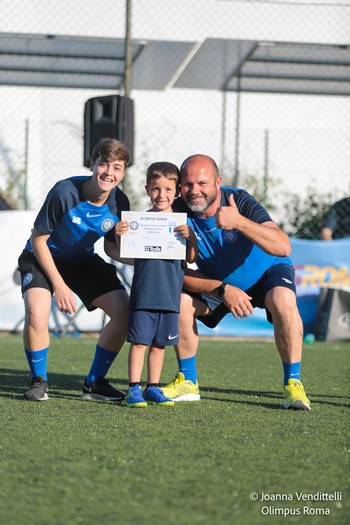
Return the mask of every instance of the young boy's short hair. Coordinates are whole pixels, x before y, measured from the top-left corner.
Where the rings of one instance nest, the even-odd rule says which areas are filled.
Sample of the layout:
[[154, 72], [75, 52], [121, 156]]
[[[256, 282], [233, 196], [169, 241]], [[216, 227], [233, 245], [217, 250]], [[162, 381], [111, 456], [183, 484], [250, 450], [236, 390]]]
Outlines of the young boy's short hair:
[[170, 180], [175, 181], [177, 190], [179, 188], [180, 176], [180, 172], [178, 167], [174, 164], [169, 162], [163, 161], [158, 161], [160, 162], [155, 162], [150, 165], [147, 170], [146, 175], [146, 184], [148, 185], [151, 180], [157, 179], [163, 176]]
[[107, 162], [113, 162], [117, 160], [125, 161], [125, 167], [127, 167], [130, 161], [130, 155], [125, 145], [114, 138], [103, 138], [93, 149], [91, 157], [93, 162], [94, 163], [98, 157]]

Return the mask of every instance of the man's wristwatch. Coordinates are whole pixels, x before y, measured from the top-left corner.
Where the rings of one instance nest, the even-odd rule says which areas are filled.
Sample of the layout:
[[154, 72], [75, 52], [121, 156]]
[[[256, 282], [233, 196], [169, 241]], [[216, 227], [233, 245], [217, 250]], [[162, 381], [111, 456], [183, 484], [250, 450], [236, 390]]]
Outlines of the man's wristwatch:
[[216, 289], [215, 287], [215, 291], [218, 297], [222, 298], [225, 292], [225, 288], [227, 285], [227, 283], [221, 283]]

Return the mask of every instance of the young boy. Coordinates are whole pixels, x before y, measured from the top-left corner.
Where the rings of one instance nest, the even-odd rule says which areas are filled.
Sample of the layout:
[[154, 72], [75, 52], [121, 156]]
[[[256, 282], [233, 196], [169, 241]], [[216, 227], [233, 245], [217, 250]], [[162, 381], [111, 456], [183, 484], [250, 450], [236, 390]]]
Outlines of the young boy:
[[[178, 316], [180, 304], [180, 297], [184, 276], [183, 261], [179, 260], [145, 259], [135, 259], [133, 280], [130, 297], [130, 308], [127, 340], [131, 343], [129, 353], [129, 387], [125, 401], [126, 407], [147, 407], [147, 405], [171, 406], [175, 403], [167, 398], [159, 387], [160, 376], [163, 364], [165, 346], [178, 343]], [[145, 188], [152, 204], [151, 212], [159, 212], [168, 213], [172, 212], [172, 204], [179, 191], [179, 170], [174, 164], [167, 162], [157, 162], [150, 165], [147, 171]], [[192, 263], [197, 258], [197, 242], [194, 234], [188, 224], [176, 226], [174, 231], [187, 240], [186, 255], [186, 261]], [[140, 384], [145, 352], [149, 345], [149, 350], [147, 363], [148, 367], [147, 386], [143, 393]], [[130, 224], [126, 221], [120, 221], [116, 228], [117, 235], [123, 235], [128, 229]]]
[[126, 336], [128, 304], [128, 296], [122, 284], [117, 277], [115, 267], [94, 253], [94, 243], [103, 236], [106, 255], [114, 259], [119, 260], [119, 248], [116, 243], [114, 230], [122, 210], [130, 210], [128, 197], [117, 187], [123, 178], [129, 161], [129, 153], [125, 146], [115, 139], [104, 139], [93, 149], [90, 167], [92, 175], [73, 177], [57, 182], [48, 194], [34, 224], [31, 236], [18, 260], [22, 283], [22, 291], [25, 308], [25, 322], [23, 332], [24, 349], [32, 375], [31, 387], [24, 394], [25, 400], [36, 401], [48, 400], [47, 361], [49, 342], [49, 331], [48, 326], [53, 293], [60, 311], [72, 314], [76, 312], [76, 293], [89, 311], [100, 308], [111, 318], [99, 336], [93, 363], [83, 386], [82, 398], [87, 399], [95, 398], [105, 400], [122, 401], [125, 396], [123, 392], [110, 385], [105, 376], [123, 344]]

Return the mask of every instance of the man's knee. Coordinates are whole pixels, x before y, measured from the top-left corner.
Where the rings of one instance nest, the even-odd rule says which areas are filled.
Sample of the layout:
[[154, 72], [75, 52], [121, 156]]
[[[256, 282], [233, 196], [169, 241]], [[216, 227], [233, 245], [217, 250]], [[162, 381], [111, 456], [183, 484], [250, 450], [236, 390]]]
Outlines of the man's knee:
[[181, 294], [180, 307], [180, 314], [190, 314], [194, 315], [194, 310], [193, 299], [190, 295], [186, 294]]
[[277, 315], [281, 318], [290, 316], [297, 311], [296, 297], [293, 291], [287, 288], [283, 287], [276, 287], [271, 289], [266, 296], [265, 303], [266, 307], [271, 313], [272, 317]]
[[181, 296], [180, 310], [180, 314], [181, 320], [188, 316], [188, 319], [195, 318], [202, 316], [208, 315], [211, 313], [207, 305], [207, 304], [192, 296], [188, 294], [183, 293]]

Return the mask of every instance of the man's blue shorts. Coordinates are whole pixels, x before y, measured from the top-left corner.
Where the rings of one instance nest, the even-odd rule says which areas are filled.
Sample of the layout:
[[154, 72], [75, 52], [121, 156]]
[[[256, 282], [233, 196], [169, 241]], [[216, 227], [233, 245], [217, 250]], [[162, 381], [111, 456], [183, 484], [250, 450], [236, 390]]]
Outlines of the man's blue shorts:
[[129, 318], [127, 338], [128, 342], [146, 345], [165, 346], [171, 346], [179, 342], [178, 323], [179, 314], [177, 312], [167, 311], [143, 310], [131, 310], [129, 314]]
[[[283, 264], [278, 264], [270, 267], [254, 285], [245, 291], [252, 298], [251, 302], [253, 307], [258, 307], [266, 310], [267, 320], [272, 324], [272, 318], [270, 313], [265, 307], [265, 298], [268, 291], [277, 286], [282, 286], [291, 289], [296, 295], [295, 274], [294, 266]], [[210, 295], [190, 293], [190, 295], [205, 303], [213, 313], [205, 316], [199, 316], [198, 319], [209, 328], [215, 328], [226, 314], [230, 312], [224, 303], [221, 298]]]

